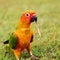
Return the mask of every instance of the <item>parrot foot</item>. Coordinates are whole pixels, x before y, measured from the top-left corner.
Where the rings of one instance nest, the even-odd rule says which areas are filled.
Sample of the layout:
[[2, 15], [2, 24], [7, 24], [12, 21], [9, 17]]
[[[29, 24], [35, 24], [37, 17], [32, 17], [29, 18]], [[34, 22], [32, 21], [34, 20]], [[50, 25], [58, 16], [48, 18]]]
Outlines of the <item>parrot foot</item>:
[[20, 58], [16, 57], [16, 60], [20, 60]]
[[35, 60], [39, 60], [39, 58], [33, 55], [31, 55], [31, 58]]

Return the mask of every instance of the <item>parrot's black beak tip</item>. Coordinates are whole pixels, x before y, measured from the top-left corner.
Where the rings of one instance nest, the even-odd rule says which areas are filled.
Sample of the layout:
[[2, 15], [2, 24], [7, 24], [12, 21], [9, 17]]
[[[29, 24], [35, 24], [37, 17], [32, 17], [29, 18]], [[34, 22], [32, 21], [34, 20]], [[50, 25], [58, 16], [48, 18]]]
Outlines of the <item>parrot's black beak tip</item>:
[[30, 22], [37, 22], [37, 17], [34, 13], [33, 16], [31, 18]]

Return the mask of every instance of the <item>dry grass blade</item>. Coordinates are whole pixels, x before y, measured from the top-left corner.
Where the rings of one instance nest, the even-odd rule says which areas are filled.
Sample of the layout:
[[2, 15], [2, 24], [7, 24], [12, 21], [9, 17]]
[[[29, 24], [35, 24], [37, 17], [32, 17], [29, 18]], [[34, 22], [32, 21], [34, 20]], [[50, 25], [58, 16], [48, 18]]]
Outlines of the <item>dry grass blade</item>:
[[37, 32], [38, 33], [40, 38], [39, 39], [41, 38], [41, 33], [39, 28], [39, 24], [40, 23], [36, 22], [36, 26]]

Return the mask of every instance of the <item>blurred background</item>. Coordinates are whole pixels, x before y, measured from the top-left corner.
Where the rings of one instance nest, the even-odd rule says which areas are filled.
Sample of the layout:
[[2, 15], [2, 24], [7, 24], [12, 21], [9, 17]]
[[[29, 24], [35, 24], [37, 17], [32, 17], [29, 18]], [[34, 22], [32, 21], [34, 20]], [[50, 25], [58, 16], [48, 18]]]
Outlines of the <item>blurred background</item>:
[[[39, 26], [41, 33], [42, 36], [41, 36], [40, 40], [38, 40], [39, 36], [36, 32], [36, 28], [34, 27], [37, 26], [33, 23], [31, 26], [32, 29], [34, 33], [34, 42], [31, 44], [32, 50], [35, 56], [39, 57], [40, 60], [60, 60], [60, 0], [28, 0], [30, 1], [26, 0], [0, 0], [0, 60], [6, 60], [10, 59], [8, 60], [14, 60], [12, 59], [16, 60], [12, 57], [14, 57], [12, 53], [9, 53], [5, 56], [6, 49], [4, 48], [7, 47], [3, 45], [2, 42], [7, 40], [9, 38], [9, 34], [13, 32], [13, 31], [16, 27], [19, 19], [22, 13], [23, 12], [27, 10], [32, 10], [36, 12], [38, 18]], [[23, 57], [21, 57], [21, 60], [31, 60], [31, 59], [27, 57], [27, 58]], [[24, 54], [27, 56], [28, 56], [27, 54], [23, 53], [22, 52], [22, 56]], [[10, 49], [7, 49], [8, 53], [9, 52], [8, 50]]]

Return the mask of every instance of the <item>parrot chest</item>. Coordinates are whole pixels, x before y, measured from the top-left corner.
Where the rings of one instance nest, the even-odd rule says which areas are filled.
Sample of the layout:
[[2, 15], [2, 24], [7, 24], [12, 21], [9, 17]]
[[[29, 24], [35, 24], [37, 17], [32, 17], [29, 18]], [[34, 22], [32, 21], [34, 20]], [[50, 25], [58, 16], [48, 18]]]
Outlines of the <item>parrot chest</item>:
[[28, 46], [30, 43], [32, 33], [31, 35], [30, 31], [24, 31], [26, 32], [21, 32], [23, 33], [19, 35], [21, 36], [19, 39], [20, 45], [24, 47]]
[[30, 45], [31, 35], [32, 37], [32, 32], [29, 30], [24, 30], [26, 31], [21, 31], [17, 32], [18, 40], [19, 46], [23, 49]]

